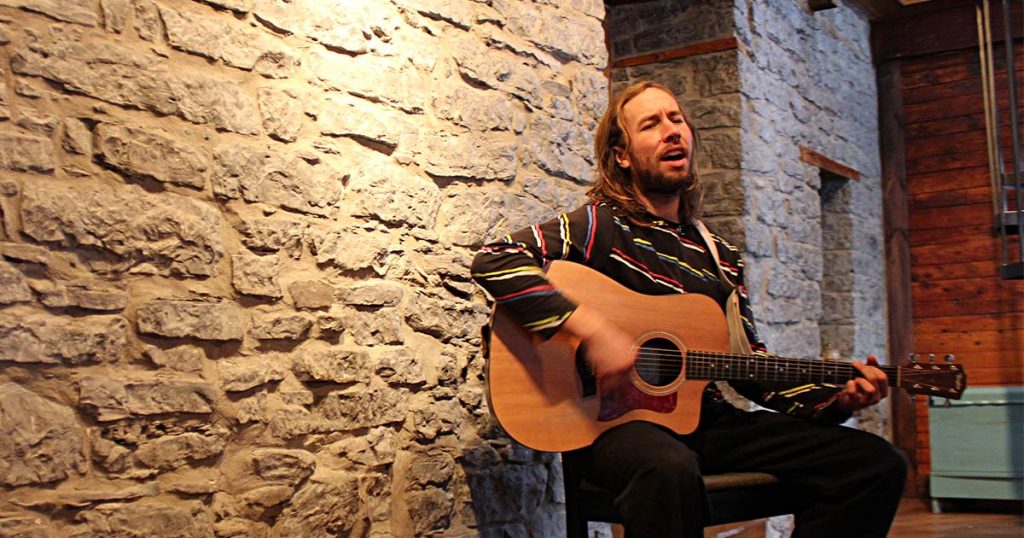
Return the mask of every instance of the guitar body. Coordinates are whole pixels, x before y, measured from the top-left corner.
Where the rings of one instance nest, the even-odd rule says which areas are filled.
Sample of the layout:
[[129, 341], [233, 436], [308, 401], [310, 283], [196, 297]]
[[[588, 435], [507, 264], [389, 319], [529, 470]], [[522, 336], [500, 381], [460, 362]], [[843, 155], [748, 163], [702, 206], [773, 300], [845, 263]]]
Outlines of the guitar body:
[[[499, 307], [494, 312], [486, 377], [489, 405], [496, 419], [509, 435], [527, 447], [543, 451], [566, 451], [588, 446], [604, 431], [626, 422], [641, 420], [662, 425], [680, 434], [691, 433], [698, 425], [702, 393], [708, 380], [686, 380], [684, 364], [670, 364], [665, 371], [651, 375], [634, 368], [630, 377], [631, 382], [611, 392], [595, 385], [583, 362], [579, 341], [559, 334], [546, 341], [541, 341], [523, 328]], [[654, 296], [633, 292], [600, 273], [581, 265], [565, 262], [552, 262], [546, 278], [569, 299], [597, 310], [633, 338], [637, 348], [649, 343], [657, 348], [678, 348], [669, 352], [675, 363], [685, 362], [685, 349], [729, 352], [729, 337], [724, 314], [718, 304], [707, 296], [695, 294]]]
[[[509, 435], [527, 447], [543, 451], [566, 451], [588, 446], [605, 430], [637, 419], [662, 425], [681, 435], [697, 429], [703, 390], [711, 379], [764, 381], [790, 384], [827, 383], [838, 387], [862, 374], [847, 362], [757, 356], [746, 353], [731, 353], [725, 315], [715, 300], [700, 294], [645, 295], [634, 292], [596, 271], [571, 262], [551, 262], [546, 277], [568, 299], [596, 310], [633, 339], [636, 363], [629, 374], [629, 382], [601, 387], [588, 368], [579, 341], [558, 333], [547, 342], [536, 338], [499, 307], [494, 311], [486, 376], [488, 401], [493, 414]], [[949, 354], [947, 364], [914, 362], [905, 366], [876, 366], [889, 378], [889, 384], [914, 394], [959, 399], [967, 386], [966, 372]]]

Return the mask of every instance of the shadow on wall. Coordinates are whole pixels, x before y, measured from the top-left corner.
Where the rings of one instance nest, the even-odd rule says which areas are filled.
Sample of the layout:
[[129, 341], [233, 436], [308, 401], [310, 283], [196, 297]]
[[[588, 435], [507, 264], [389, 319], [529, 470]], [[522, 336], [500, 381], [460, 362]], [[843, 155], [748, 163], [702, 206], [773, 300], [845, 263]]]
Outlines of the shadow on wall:
[[564, 496], [561, 461], [557, 454], [535, 452], [507, 438], [492, 418], [487, 418], [493, 425], [490, 430], [494, 437], [464, 450], [461, 460], [472, 502], [464, 508], [472, 513], [463, 513], [463, 521], [475, 521], [481, 537], [530, 536], [549, 536], [552, 529], [564, 529]]

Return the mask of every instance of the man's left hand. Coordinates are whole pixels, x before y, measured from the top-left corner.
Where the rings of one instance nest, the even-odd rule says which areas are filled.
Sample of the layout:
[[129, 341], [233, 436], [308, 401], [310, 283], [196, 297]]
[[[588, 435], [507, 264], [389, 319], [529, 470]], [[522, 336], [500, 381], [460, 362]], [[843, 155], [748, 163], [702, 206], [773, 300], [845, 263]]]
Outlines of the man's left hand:
[[838, 405], [847, 412], [853, 412], [875, 404], [887, 396], [889, 387], [888, 379], [885, 373], [877, 367], [877, 359], [873, 356], [869, 356], [866, 363], [859, 361], [853, 361], [853, 365], [863, 376], [848, 381], [844, 389], [838, 396]]

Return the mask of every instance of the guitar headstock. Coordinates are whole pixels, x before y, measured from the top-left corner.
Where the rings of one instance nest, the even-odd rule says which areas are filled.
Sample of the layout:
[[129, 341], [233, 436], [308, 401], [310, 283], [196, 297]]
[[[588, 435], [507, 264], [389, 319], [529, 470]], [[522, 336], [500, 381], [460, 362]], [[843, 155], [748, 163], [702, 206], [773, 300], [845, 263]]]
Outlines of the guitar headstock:
[[930, 362], [926, 363], [915, 362], [912, 355], [912, 363], [898, 367], [898, 386], [913, 394], [922, 394], [953, 399], [960, 399], [967, 386], [967, 377], [962, 364], [952, 364], [953, 355], [946, 355], [946, 364]]

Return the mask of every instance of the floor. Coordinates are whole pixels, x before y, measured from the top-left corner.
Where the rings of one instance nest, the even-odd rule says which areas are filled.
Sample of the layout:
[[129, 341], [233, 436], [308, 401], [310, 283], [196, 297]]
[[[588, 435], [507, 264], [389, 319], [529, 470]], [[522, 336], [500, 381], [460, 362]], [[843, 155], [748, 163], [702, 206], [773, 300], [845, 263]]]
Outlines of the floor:
[[943, 507], [944, 512], [937, 514], [931, 513], [929, 504], [924, 501], [915, 499], [905, 499], [901, 506], [890, 533], [889, 538], [997, 538], [1008, 537], [1019, 538], [1024, 537], [1024, 520], [1021, 503], [1005, 503], [1001, 505]]
[[[1024, 509], [1020, 503], [1014, 503], [978, 506], [943, 506], [944, 513], [932, 514], [928, 501], [906, 498], [902, 503], [888, 538], [1024, 538]], [[709, 528], [705, 530], [705, 538], [765, 538], [765, 521], [757, 521]]]

